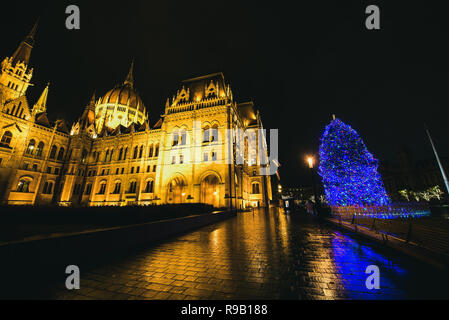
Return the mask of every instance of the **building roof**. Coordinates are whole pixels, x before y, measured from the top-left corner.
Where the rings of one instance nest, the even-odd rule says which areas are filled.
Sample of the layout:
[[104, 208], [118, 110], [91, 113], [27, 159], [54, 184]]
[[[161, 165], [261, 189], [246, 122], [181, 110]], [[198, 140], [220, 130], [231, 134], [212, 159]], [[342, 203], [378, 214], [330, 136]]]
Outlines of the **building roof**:
[[133, 71], [134, 69], [134, 62], [132, 62], [130, 69], [126, 78], [122, 85], [118, 85], [109, 91], [102, 97], [99, 100], [99, 104], [116, 104], [128, 107], [134, 111], [138, 111], [146, 115], [146, 111], [145, 106], [137, 91], [135, 90], [134, 85]]
[[37, 30], [38, 24], [38, 22], [36, 22], [32, 29], [26, 38], [21, 42], [19, 46], [14, 53], [12, 57], [12, 64], [15, 65], [21, 62], [27, 65], [29, 64], [30, 56], [31, 56], [31, 52], [33, 48], [35, 40], [35, 35]]
[[208, 75], [185, 80], [181, 82], [182, 87], [175, 98], [179, 102], [192, 102], [198, 100], [203, 100], [208, 98], [209, 94], [220, 95], [224, 93], [227, 93], [228, 89], [222, 72]]
[[256, 125], [257, 123], [257, 115], [254, 104], [253, 102], [244, 102], [246, 103], [242, 103], [238, 104], [237, 109], [238, 111], [240, 116], [244, 122], [245, 127]]

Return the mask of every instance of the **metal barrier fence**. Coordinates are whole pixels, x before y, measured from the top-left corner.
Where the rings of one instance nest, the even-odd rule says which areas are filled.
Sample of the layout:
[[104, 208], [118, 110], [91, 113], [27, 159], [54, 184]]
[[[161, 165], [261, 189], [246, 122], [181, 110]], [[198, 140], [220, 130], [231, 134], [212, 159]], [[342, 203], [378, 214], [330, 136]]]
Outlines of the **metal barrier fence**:
[[396, 203], [386, 206], [362, 206], [332, 207], [332, 215], [344, 216], [348, 215], [352, 216], [354, 215], [358, 216], [382, 219], [414, 218], [430, 216], [430, 210], [429, 206], [425, 204], [417, 203], [405, 202], [407, 203]]
[[[390, 206], [390, 211], [382, 212], [382, 207], [361, 209], [356, 207], [332, 208], [332, 216], [340, 222], [363, 227], [375, 232], [396, 237], [408, 243], [414, 244], [432, 251], [449, 257], [449, 220], [440, 218], [429, 217], [431, 210], [422, 205], [412, 204], [404, 210], [399, 208], [400, 205]], [[406, 210], [410, 210], [413, 208], [421, 214], [409, 215], [403, 215]], [[386, 218], [392, 216], [395, 218]]]

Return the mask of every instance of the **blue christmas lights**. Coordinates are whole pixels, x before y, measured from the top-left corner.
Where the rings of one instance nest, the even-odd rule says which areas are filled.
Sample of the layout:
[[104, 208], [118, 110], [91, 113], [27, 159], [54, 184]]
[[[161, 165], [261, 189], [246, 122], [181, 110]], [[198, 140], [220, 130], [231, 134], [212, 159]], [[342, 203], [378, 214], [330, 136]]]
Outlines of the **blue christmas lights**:
[[331, 206], [345, 207], [348, 206], [385, 206], [391, 203], [382, 182], [380, 174], [378, 172], [378, 162], [367, 149], [364, 143], [356, 131], [336, 118], [331, 124], [327, 126], [321, 140], [320, 153], [320, 164], [319, 173], [322, 178], [327, 199]]

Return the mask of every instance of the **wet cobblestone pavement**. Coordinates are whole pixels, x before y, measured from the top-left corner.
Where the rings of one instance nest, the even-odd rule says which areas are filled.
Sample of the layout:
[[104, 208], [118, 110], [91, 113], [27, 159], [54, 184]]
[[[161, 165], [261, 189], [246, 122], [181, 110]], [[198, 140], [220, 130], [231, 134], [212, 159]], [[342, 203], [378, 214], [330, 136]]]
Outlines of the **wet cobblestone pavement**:
[[[288, 214], [273, 208], [268, 214], [262, 210], [251, 213], [240, 213], [236, 218], [183, 235], [164, 243], [152, 247], [103, 267], [96, 268], [87, 273], [82, 273], [81, 291], [68, 291], [60, 287], [53, 298], [60, 299], [171, 299], [175, 300], [192, 299], [411, 299], [448, 298], [449, 294], [444, 292], [447, 276], [419, 263], [378, 248], [376, 244], [356, 238], [328, 225], [320, 225], [300, 213]], [[366, 277], [365, 270], [370, 264], [379, 266], [381, 274], [381, 289], [372, 291], [365, 288]]]

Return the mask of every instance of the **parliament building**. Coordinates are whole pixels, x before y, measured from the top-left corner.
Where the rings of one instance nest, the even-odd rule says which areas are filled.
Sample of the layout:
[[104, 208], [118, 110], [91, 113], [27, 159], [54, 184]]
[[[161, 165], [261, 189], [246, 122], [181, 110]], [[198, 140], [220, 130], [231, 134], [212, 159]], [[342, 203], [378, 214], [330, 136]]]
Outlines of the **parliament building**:
[[[266, 167], [267, 148], [261, 119], [252, 102], [240, 103], [235, 101], [231, 87], [226, 82], [222, 73], [213, 74], [183, 81], [165, 105], [165, 111], [151, 126], [146, 106], [135, 89], [133, 73], [133, 64], [122, 85], [117, 86], [99, 98], [94, 95], [84, 108], [80, 108], [80, 118], [71, 126], [64, 120], [50, 121], [47, 112], [47, 100], [50, 90], [50, 84], [46, 87], [38, 100], [32, 105], [27, 98], [27, 91], [31, 83], [33, 72], [30, 62], [37, 26], [35, 26], [13, 54], [2, 61], [0, 76], [0, 200], [3, 205], [115, 206], [176, 204], [183, 203], [207, 203], [219, 208], [268, 207], [272, 198], [270, 176], [261, 174], [261, 168]], [[236, 143], [239, 138], [238, 132], [248, 132], [250, 129], [255, 135], [244, 135], [243, 143]]]

